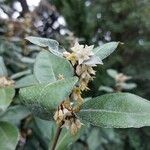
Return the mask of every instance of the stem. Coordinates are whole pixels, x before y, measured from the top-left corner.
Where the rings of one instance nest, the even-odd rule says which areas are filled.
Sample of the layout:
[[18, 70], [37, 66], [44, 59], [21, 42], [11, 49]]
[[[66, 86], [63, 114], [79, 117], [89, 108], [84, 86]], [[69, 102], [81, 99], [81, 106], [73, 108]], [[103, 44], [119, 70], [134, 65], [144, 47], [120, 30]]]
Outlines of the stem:
[[59, 137], [62, 130], [61, 126], [60, 125], [57, 129], [56, 133], [52, 146], [51, 150], [55, 150]]

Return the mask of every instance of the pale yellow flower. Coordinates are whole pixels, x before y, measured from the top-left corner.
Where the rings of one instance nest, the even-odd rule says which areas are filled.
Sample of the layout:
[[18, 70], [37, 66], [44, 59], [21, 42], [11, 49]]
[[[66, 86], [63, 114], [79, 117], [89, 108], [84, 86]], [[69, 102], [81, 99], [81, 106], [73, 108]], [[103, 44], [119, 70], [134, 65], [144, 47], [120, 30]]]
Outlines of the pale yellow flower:
[[89, 80], [81, 79], [80, 80], [79, 88], [82, 90], [80, 91], [89, 90], [88, 86]]
[[78, 59], [75, 53], [73, 52], [74, 53], [64, 52], [63, 54], [66, 58], [67, 60], [71, 61], [72, 65], [74, 66], [78, 60]]
[[74, 135], [76, 134], [83, 124], [81, 123], [79, 119], [77, 119], [73, 122], [72, 123], [70, 129], [71, 134]]
[[81, 78], [88, 81], [93, 79], [94, 78], [90, 75], [95, 75], [95, 72], [91, 66], [83, 65], [78, 65], [76, 68], [76, 72], [79, 77], [80, 75], [80, 79]]
[[60, 109], [61, 110], [57, 110], [54, 115], [54, 119], [58, 125], [59, 124], [62, 122], [62, 121], [64, 117], [62, 110]]
[[[70, 130], [71, 134], [73, 134], [73, 135], [77, 133], [78, 129], [80, 129], [82, 124], [79, 119], [77, 119], [73, 109], [71, 106], [71, 103], [68, 102], [68, 99], [62, 103], [58, 108], [58, 109], [55, 113], [54, 118], [57, 124], [61, 126], [62, 129], [64, 127]], [[66, 106], [69, 108], [64, 107]]]
[[74, 123], [72, 123], [70, 129], [71, 134], [74, 135], [77, 133], [78, 129], [77, 125]]
[[78, 126], [76, 127], [80, 129], [83, 124], [81, 123], [79, 119], [76, 119], [75, 124]]
[[76, 53], [81, 50], [82, 51], [84, 47], [84, 45], [80, 45], [76, 40], [75, 44], [71, 49], [72, 51]]
[[89, 60], [92, 55], [94, 55], [93, 51], [92, 53], [93, 46], [94, 45], [90, 46], [84, 46], [86, 47], [78, 51], [77, 52], [76, 54], [78, 59], [79, 65], [83, 63], [84, 61]]
[[77, 101], [78, 104], [83, 104], [83, 98], [81, 97], [81, 93], [82, 93], [80, 88], [79, 87], [75, 87], [73, 90], [72, 94], [71, 95], [72, 99], [76, 101]]
[[10, 86], [14, 85], [15, 82], [12, 80], [10, 80], [3, 76], [4, 77], [0, 77], [0, 87]]
[[95, 55], [94, 54], [92, 51], [92, 50], [94, 46], [93, 45], [89, 46], [86, 45], [84, 48], [84, 45], [80, 45], [77, 41], [74, 46], [74, 47], [71, 48], [71, 50], [75, 53], [79, 63], [80, 64], [87, 60], [89, 60], [91, 56]]
[[115, 77], [116, 82], [121, 82], [121, 83], [126, 81], [130, 79], [131, 79], [131, 77], [123, 74], [124, 73], [118, 73], [120, 74], [116, 75], [116, 79]]
[[95, 75], [96, 71], [91, 67], [89, 65], [87, 69], [89, 73]]

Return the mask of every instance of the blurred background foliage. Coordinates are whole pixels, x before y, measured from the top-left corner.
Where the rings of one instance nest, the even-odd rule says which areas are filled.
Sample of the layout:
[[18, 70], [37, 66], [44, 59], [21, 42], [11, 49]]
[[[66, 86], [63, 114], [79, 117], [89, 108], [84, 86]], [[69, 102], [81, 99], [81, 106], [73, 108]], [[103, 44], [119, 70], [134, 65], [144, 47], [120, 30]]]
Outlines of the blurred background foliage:
[[[8, 70], [9, 76], [13, 79], [17, 79], [21, 77], [32, 73], [32, 66], [37, 53], [38, 53], [39, 48], [29, 44], [23, 39], [28, 35], [52, 38], [57, 40], [67, 48], [72, 45], [75, 38], [79, 39], [80, 43], [89, 44], [101, 45], [104, 43], [111, 41], [120, 41], [124, 43], [112, 56], [105, 60], [105, 65], [97, 67], [97, 74], [95, 80], [90, 84], [91, 90], [84, 95], [86, 97], [97, 96], [105, 93], [99, 90], [100, 85], [111, 86], [115, 86], [113, 80], [107, 75], [106, 70], [112, 68], [118, 71], [133, 77], [132, 81], [137, 84], [137, 88], [129, 91], [148, 99], [150, 98], [150, 60], [149, 62], [150, 54], [150, 41], [149, 43], [150, 35], [150, 1], [148, 0], [98, 0], [48, 0], [34, 1], [34, 5], [30, 5], [31, 1], [29, 0], [0, 0], [0, 55], [3, 57]], [[150, 137], [150, 128], [147, 127], [139, 129], [102, 129], [95, 127], [89, 127], [81, 138], [76, 141], [71, 147], [71, 149], [108, 150], [124, 150], [128, 149], [135, 150], [150, 150], [150, 145], [149, 141]], [[27, 125], [22, 125], [24, 114], [21, 118], [20, 116], [21, 124], [17, 125], [20, 126], [22, 135], [26, 140], [25, 149], [47, 149], [46, 143], [50, 137], [42, 130], [42, 125], [45, 130], [47, 125], [37, 119], [33, 120]], [[22, 72], [22, 74], [18, 76], [17, 72]], [[17, 149], [21, 149], [20, 144]], [[30, 134], [30, 129], [32, 130], [32, 134]], [[50, 130], [48, 133], [53, 134]]]

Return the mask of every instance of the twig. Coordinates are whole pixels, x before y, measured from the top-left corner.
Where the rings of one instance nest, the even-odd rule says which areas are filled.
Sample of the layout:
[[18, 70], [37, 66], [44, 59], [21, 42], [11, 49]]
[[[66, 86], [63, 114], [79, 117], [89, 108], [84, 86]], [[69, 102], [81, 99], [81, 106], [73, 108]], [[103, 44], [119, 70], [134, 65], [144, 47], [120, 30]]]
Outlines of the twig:
[[59, 137], [62, 130], [61, 126], [60, 125], [57, 129], [56, 133], [52, 146], [51, 150], [55, 150]]

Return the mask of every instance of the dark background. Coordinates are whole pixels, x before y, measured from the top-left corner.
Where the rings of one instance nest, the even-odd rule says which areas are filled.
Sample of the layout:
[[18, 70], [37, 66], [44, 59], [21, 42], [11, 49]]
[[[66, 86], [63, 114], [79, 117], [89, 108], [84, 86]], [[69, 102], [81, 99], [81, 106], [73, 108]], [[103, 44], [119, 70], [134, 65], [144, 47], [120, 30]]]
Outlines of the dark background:
[[[14, 73], [32, 68], [32, 59], [34, 59], [38, 51], [28, 46], [24, 39], [26, 36], [31, 35], [52, 38], [58, 40], [67, 49], [72, 44], [72, 40], [76, 37], [79, 39], [80, 43], [99, 45], [112, 41], [120, 41], [124, 43], [124, 46], [119, 47], [117, 51], [104, 61], [104, 66], [98, 66], [96, 78], [90, 85], [91, 89], [85, 96], [92, 96], [94, 97], [105, 93], [98, 90], [101, 85], [113, 86], [113, 82], [106, 73], [106, 69], [113, 68], [122, 73], [133, 76], [133, 80], [137, 85], [137, 89], [129, 91], [145, 98], [150, 99], [150, 49], [149, 51], [150, 45], [150, 0], [48, 0], [41, 0], [40, 5], [36, 7], [32, 11], [25, 0], [0, 0], [0, 55], [2, 55], [8, 68], [10, 76], [14, 74]], [[111, 150], [150, 150], [150, 129], [147, 127], [139, 129], [100, 129], [92, 126], [72, 147], [72, 149]], [[20, 5], [21, 9], [15, 6]]]

